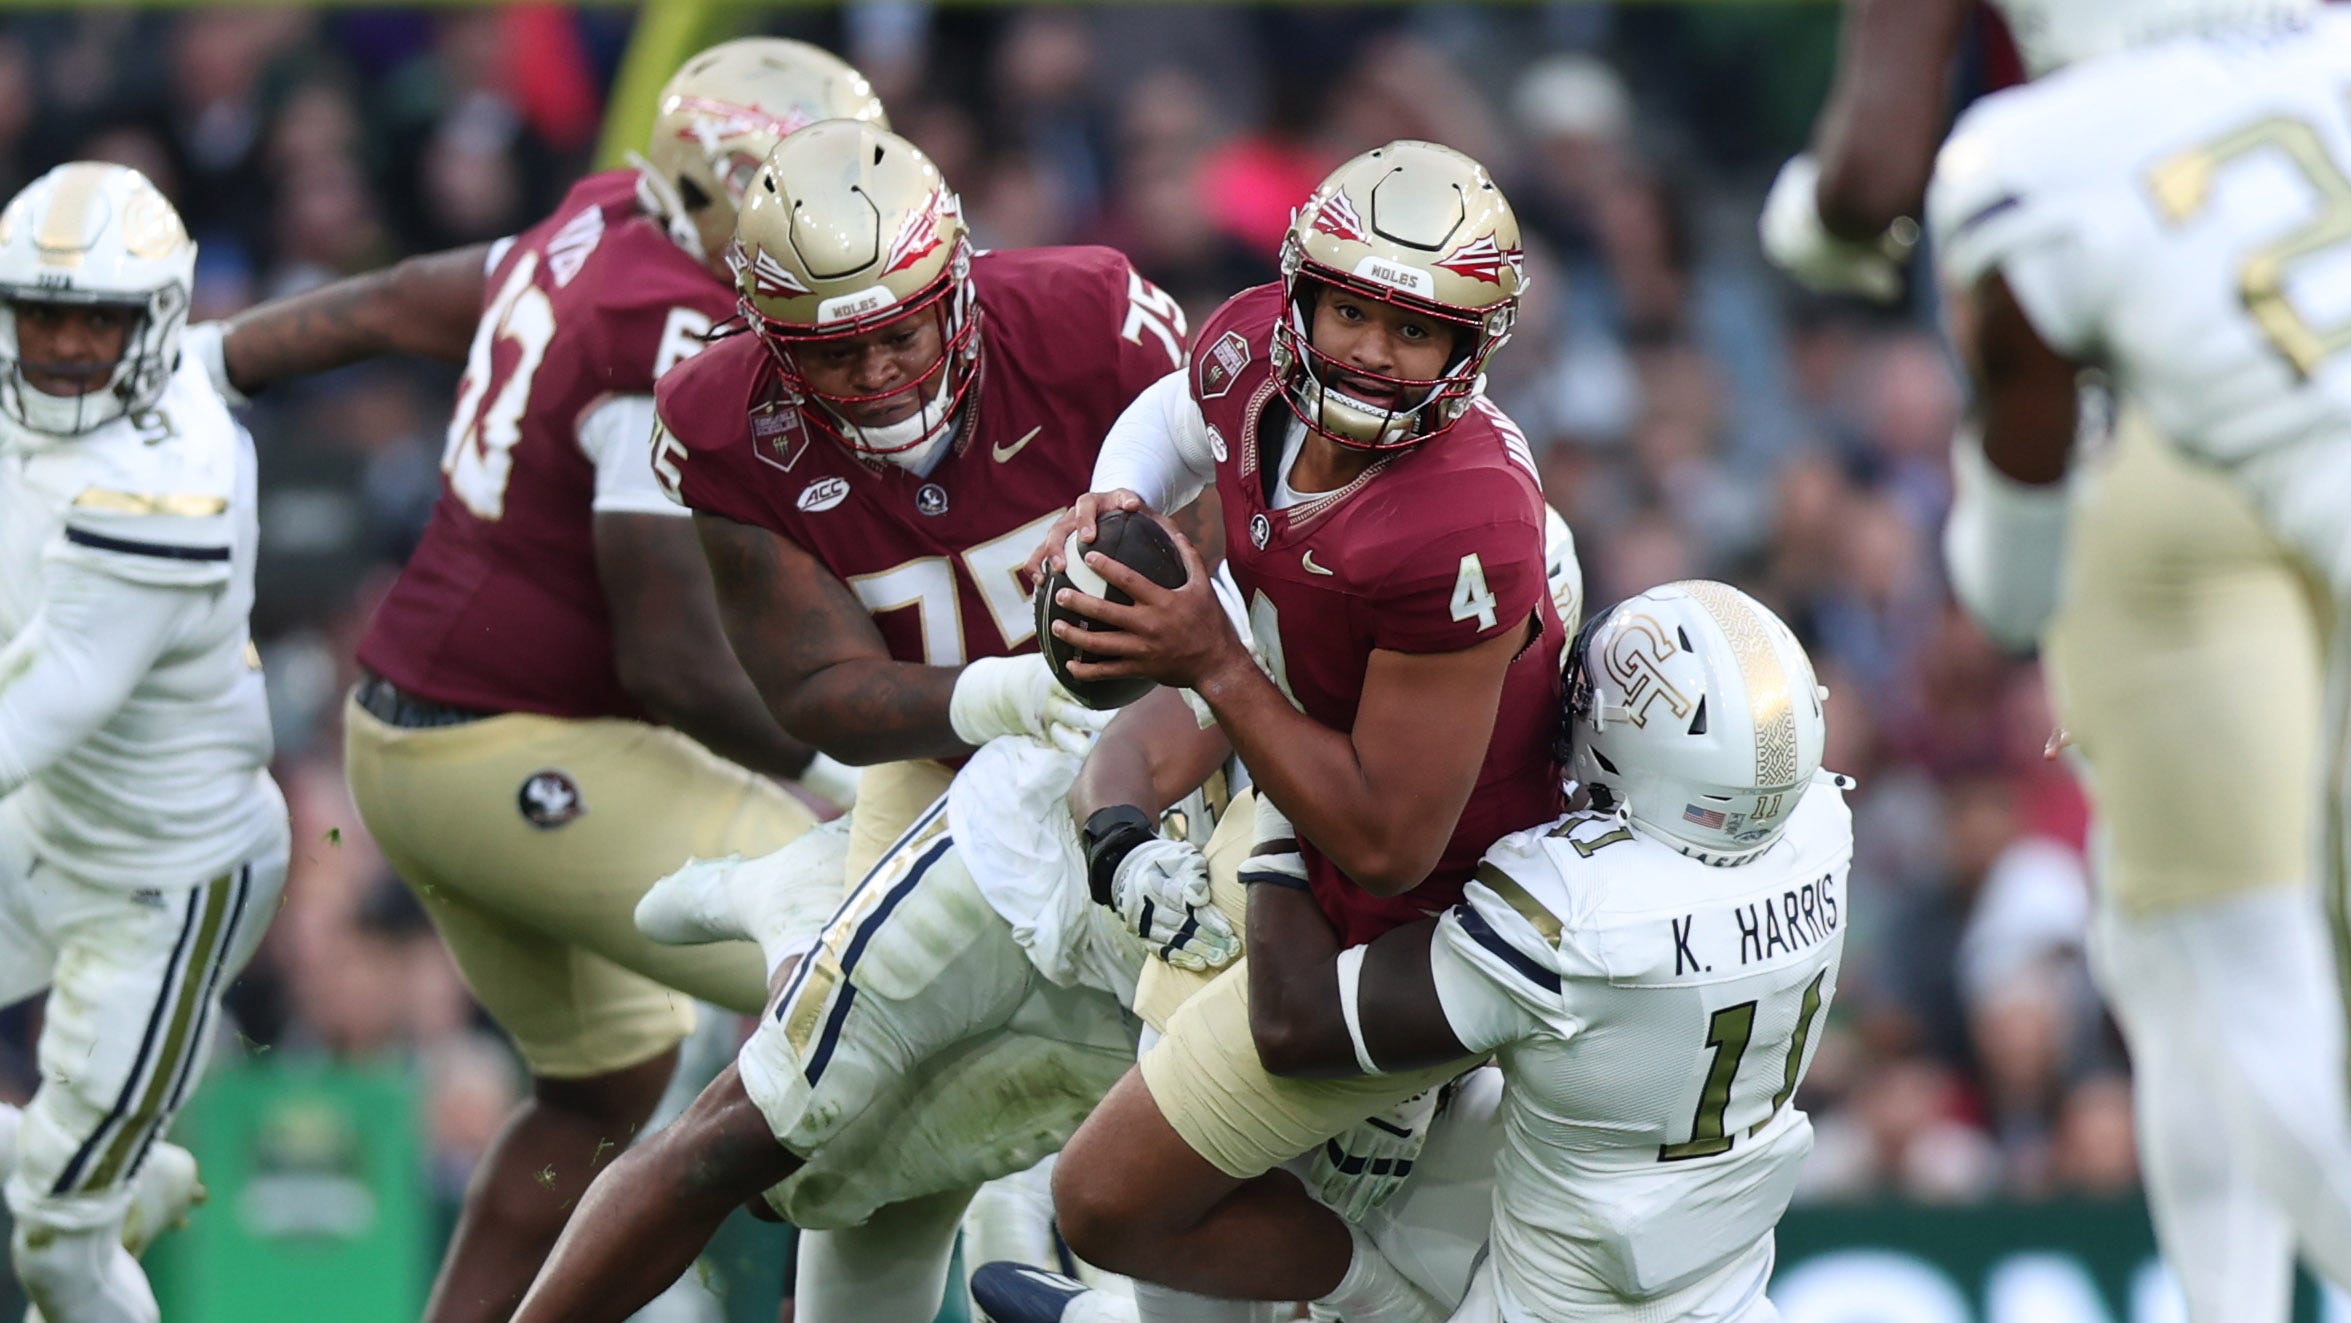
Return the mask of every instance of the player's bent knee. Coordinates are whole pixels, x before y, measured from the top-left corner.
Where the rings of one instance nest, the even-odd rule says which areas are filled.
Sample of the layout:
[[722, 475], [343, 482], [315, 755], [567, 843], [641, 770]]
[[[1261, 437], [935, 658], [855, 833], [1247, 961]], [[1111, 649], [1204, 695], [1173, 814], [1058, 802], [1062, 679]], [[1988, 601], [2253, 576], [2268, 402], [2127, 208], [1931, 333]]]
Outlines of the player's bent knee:
[[1055, 1224], [1074, 1255], [1111, 1271], [1130, 1272], [1138, 1269], [1133, 1257], [1137, 1245], [1156, 1239], [1158, 1232], [1152, 1221], [1154, 1206], [1147, 1184], [1122, 1178], [1122, 1165], [1107, 1158], [1098, 1145], [1090, 1155], [1085, 1149], [1066, 1149], [1051, 1174]]

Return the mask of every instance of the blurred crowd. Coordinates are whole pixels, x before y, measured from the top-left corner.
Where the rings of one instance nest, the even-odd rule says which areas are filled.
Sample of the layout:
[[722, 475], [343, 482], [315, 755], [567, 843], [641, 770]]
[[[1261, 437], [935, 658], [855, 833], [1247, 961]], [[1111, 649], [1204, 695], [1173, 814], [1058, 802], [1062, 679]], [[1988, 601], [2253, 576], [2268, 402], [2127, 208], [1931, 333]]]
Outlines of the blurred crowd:
[[[1592, 605], [1677, 577], [1727, 577], [1774, 604], [1806, 640], [1831, 692], [1829, 765], [1859, 779], [1853, 917], [1839, 997], [1802, 1099], [1820, 1127], [1809, 1198], [1955, 1201], [2121, 1192], [2135, 1183], [2124, 1058], [2086, 980], [2086, 804], [2066, 766], [2043, 755], [2053, 725], [2037, 668], [1998, 656], [1950, 602], [1936, 545], [1962, 388], [1935, 332], [1928, 290], [1893, 312], [1807, 299], [1761, 263], [1752, 221], [1773, 167], [1803, 143], [1834, 55], [1835, 6], [1552, 5], [1262, 9], [1198, 5], [965, 9], [887, 2], [775, 15], [766, 30], [828, 44], [870, 73], [897, 123], [957, 185], [985, 246], [1110, 242], [1200, 317], [1235, 290], [1267, 278], [1289, 210], [1340, 159], [1394, 136], [1440, 139], [1487, 162], [1519, 210], [1534, 281], [1515, 341], [1494, 360], [1490, 390], [1534, 440], [1551, 497], [1575, 528]], [[111, 10], [0, 18], [0, 192], [77, 155], [135, 163], [178, 200], [200, 243], [199, 319], [416, 252], [511, 233], [545, 213], [588, 162], [631, 19], [624, 10], [524, 4], [489, 10]], [[297, 845], [286, 907], [231, 1001], [239, 1032], [223, 1050], [415, 1063], [436, 1186], [452, 1200], [522, 1079], [410, 899], [368, 845], [342, 786], [338, 726], [353, 642], [430, 508], [454, 373], [432, 365], [384, 364], [271, 391], [249, 413], [263, 462], [261, 602], [256, 612]], [[29, 1091], [34, 1007], [0, 1016], [0, 1096]]]

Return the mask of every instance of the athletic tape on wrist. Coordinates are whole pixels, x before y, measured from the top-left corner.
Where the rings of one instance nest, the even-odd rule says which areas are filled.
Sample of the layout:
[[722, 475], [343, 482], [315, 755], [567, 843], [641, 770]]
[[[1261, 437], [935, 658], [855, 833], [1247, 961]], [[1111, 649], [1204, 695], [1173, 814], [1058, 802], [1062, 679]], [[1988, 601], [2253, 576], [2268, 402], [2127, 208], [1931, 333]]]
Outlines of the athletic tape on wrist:
[[1364, 946], [1356, 946], [1341, 952], [1336, 961], [1340, 1000], [1343, 1018], [1350, 1037], [1357, 1065], [1365, 1075], [1381, 1073], [1369, 1054], [1361, 1026], [1359, 1007], [1359, 987], [1362, 967], [1368, 948]]

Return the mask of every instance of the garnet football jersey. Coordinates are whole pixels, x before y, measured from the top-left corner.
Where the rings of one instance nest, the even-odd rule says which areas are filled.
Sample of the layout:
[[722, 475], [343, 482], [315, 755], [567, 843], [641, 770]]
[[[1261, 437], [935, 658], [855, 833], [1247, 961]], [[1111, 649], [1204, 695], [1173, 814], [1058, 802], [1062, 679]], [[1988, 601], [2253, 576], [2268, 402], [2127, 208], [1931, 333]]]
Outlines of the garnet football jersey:
[[650, 394], [657, 375], [701, 349], [705, 332], [733, 311], [732, 290], [679, 248], [635, 202], [634, 172], [616, 170], [583, 179], [554, 213], [497, 253], [443, 457], [444, 484], [424, 536], [358, 648], [361, 663], [411, 694], [462, 707], [567, 717], [644, 716], [617, 679], [606, 599], [595, 568], [591, 504], [597, 476], [576, 429], [593, 408], [615, 396]]
[[662, 381], [657, 397], [662, 428], [655, 467], [689, 507], [775, 532], [813, 554], [863, 602], [897, 660], [946, 666], [1034, 649], [1034, 616], [1021, 566], [1055, 518], [1085, 489], [1103, 436], [1131, 398], [1180, 364], [1184, 322], [1176, 305], [1109, 248], [1065, 247], [981, 254], [971, 269], [982, 347], [979, 384], [966, 396], [953, 446], [928, 476], [857, 455], [781, 401], [781, 377], [756, 335], [735, 336]]
[[1501, 836], [1551, 820], [1563, 806], [1553, 747], [1561, 694], [1560, 658], [1566, 640], [1545, 580], [1545, 506], [1526, 440], [1500, 410], [1481, 398], [1441, 437], [1380, 460], [1349, 486], [1279, 510], [1270, 501], [1282, 444], [1295, 416], [1281, 398], [1267, 357], [1282, 290], [1267, 284], [1228, 300], [1202, 328], [1188, 375], [1207, 427], [1225, 523], [1227, 562], [1247, 601], [1253, 634], [1284, 692], [1311, 718], [1338, 731], [1352, 730], [1371, 652], [1436, 653], [1459, 651], [1537, 620], [1539, 635], [1514, 658], [1506, 675], [1497, 723], [1473, 793], [1434, 871], [1420, 887], [1397, 897], [1378, 898], [1351, 882], [1308, 840], [1302, 846], [1314, 895], [1350, 946], [1453, 904], [1483, 851]]

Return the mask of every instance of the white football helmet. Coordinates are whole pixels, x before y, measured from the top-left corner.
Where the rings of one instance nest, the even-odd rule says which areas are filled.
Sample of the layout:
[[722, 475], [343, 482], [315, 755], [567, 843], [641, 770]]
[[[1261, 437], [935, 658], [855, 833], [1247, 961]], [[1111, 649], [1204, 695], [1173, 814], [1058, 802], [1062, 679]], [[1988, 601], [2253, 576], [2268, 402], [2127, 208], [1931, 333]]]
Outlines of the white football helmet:
[[1775, 842], [1821, 763], [1825, 741], [1824, 695], [1804, 649], [1781, 620], [1749, 595], [1719, 582], [1687, 579], [1642, 593], [1599, 616], [1577, 637], [1568, 654], [1567, 763], [1599, 808], [1623, 811], [1640, 829], [1709, 864], [1741, 863]]
[[2321, 0], [1993, 0], [2012, 34], [2029, 74], [2036, 78], [2057, 68], [2142, 43], [2194, 33], [2259, 27], [2297, 19], [2317, 12]]
[[[54, 168], [21, 191], [0, 214], [0, 406], [10, 418], [35, 431], [62, 436], [84, 433], [122, 416], [147, 409], [160, 398], [175, 367], [193, 288], [196, 248], [175, 209], [145, 176], [132, 168], [100, 162], [73, 162]], [[56, 396], [36, 388], [27, 377], [17, 329], [17, 310], [26, 304], [114, 305], [132, 310], [138, 317], [105, 386], [80, 396]]]

